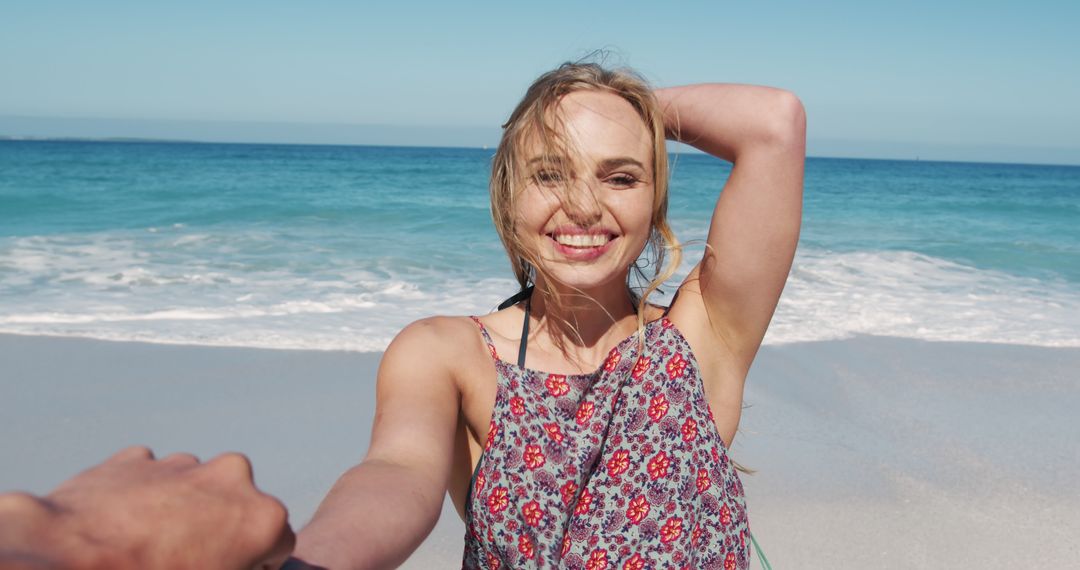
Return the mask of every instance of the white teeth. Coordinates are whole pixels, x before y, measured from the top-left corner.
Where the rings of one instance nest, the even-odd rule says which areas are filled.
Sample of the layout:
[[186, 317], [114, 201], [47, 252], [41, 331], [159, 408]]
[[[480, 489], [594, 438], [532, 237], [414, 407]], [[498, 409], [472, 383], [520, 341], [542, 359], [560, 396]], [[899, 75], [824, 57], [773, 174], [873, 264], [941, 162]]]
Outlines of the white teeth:
[[610, 240], [607, 234], [558, 234], [553, 237], [561, 245], [572, 247], [599, 247], [604, 245]]

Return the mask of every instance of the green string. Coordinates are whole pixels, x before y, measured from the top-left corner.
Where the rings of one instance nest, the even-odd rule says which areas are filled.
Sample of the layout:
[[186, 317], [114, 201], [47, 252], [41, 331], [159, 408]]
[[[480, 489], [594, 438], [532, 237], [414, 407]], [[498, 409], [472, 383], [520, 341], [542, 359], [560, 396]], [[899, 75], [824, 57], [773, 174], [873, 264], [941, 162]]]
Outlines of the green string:
[[761, 566], [766, 570], [772, 570], [772, 568], [755, 538], [752, 532], [750, 535], [752, 543], [757, 555], [761, 562]]

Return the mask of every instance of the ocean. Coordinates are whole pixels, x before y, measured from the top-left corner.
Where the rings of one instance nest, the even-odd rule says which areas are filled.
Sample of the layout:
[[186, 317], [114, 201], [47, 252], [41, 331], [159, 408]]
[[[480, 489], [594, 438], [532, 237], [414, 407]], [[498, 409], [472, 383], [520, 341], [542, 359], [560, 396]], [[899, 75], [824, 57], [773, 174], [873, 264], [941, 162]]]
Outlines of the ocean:
[[[0, 141], [0, 332], [220, 346], [379, 351], [410, 321], [435, 314], [485, 314], [517, 289], [492, 224], [486, 195], [491, 149], [55, 141]], [[807, 160], [803, 232], [792, 272], [765, 341], [766, 345], [881, 334], [937, 341], [978, 341], [1047, 346], [1080, 346], [1080, 167], [811, 158]], [[704, 154], [673, 155], [670, 221], [687, 250], [678, 279], [700, 258], [710, 212], [731, 167]]]

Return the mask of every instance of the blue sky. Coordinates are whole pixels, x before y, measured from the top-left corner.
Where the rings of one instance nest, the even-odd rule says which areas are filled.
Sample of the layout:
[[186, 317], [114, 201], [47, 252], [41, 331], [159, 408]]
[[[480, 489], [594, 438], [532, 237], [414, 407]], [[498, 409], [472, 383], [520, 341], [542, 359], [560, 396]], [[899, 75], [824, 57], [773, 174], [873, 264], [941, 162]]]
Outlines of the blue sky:
[[601, 47], [612, 51], [610, 61], [634, 66], [659, 86], [708, 81], [760, 83], [790, 88], [804, 100], [810, 121], [810, 153], [818, 155], [1080, 163], [1080, 2], [768, 2], [406, 2], [389, 3], [310, 1], [159, 2], [6, 0], [0, 30], [0, 135], [150, 136], [244, 141], [480, 145], [494, 143], [502, 121], [536, 74]]

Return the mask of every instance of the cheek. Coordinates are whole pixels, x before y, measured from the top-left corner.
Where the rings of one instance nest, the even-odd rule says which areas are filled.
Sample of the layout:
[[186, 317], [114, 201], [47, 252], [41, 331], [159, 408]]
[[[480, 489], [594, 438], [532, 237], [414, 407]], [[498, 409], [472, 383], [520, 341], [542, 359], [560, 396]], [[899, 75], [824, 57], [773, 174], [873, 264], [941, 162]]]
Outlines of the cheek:
[[643, 233], [647, 235], [651, 231], [652, 217], [652, 192], [642, 192], [632, 196], [621, 196], [617, 209], [621, 214], [619, 222], [622, 226], [623, 231], [630, 233]]
[[539, 227], [543, 227], [554, 214], [560, 204], [558, 197], [553, 192], [543, 189], [532, 187], [528, 187], [519, 194], [515, 203], [514, 217], [519, 234], [525, 231], [534, 231]]
[[535, 241], [546, 225], [548, 217], [543, 201], [523, 199], [517, 201], [513, 215], [514, 231], [515, 237], [522, 246], [531, 251], [535, 249]]

